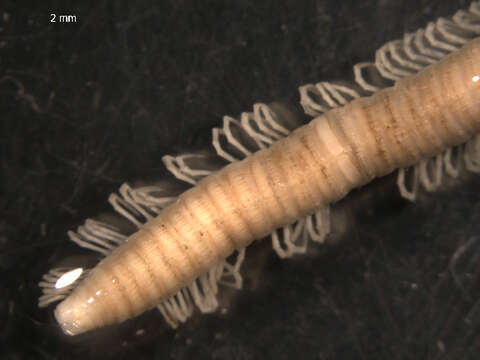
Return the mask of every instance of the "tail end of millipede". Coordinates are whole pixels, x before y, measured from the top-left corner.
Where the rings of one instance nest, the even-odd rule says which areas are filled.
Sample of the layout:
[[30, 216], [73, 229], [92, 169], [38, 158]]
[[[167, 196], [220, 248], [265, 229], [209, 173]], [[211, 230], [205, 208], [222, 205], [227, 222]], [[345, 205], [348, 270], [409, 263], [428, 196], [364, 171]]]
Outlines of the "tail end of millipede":
[[57, 321], [61, 327], [64, 333], [70, 336], [74, 336], [92, 329], [92, 327], [84, 321], [88, 318], [85, 309], [81, 304], [76, 304], [74, 299], [73, 300], [70, 296], [56, 307], [54, 314]]

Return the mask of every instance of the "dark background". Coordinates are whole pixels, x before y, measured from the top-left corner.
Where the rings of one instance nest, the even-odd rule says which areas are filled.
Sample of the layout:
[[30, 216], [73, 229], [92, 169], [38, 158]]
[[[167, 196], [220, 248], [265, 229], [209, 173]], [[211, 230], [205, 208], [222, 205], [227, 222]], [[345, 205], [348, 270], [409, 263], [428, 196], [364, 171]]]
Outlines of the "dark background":
[[[468, 6], [468, 1], [400, 1], [396, 0], [360, 1], [155, 1], [71, 1], [21, 2], [4, 0], [0, 7], [0, 359], [16, 359], [155, 358], [190, 359], [474, 359], [478, 353], [479, 308], [478, 271], [480, 260], [480, 180], [469, 176], [446, 191], [424, 195], [417, 205], [382, 197], [384, 187], [364, 189], [338, 208], [347, 218], [342, 244], [323, 248], [312, 244], [310, 254], [283, 261], [256, 244], [244, 266], [245, 287], [227, 297], [227, 312], [196, 316], [177, 330], [168, 329], [156, 311], [125, 324], [71, 339], [63, 335], [54, 321], [51, 308], [37, 309], [38, 279], [67, 255], [86, 254], [68, 241], [65, 232], [107, 208], [106, 198], [124, 182], [160, 179], [165, 173], [160, 156], [208, 147], [211, 127], [220, 125], [221, 117], [251, 110], [255, 102], [269, 102], [291, 96], [302, 83], [350, 78], [352, 64], [373, 59], [375, 49], [387, 41]], [[455, 252], [464, 244], [470, 244], [458, 266], [464, 287], [457, 286], [447, 268]], [[50, 23], [50, 13], [76, 15], [76, 23]]]

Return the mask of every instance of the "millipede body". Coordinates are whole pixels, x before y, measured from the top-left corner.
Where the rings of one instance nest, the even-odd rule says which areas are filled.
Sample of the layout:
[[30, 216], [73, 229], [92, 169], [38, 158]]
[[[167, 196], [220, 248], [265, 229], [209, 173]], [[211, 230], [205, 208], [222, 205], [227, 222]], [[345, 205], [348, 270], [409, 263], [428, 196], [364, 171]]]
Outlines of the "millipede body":
[[194, 187], [180, 195], [176, 201], [167, 207], [97, 265], [67, 299], [56, 307], [55, 316], [65, 332], [74, 335], [107, 325], [120, 322], [146, 311], [177, 292], [234, 251], [248, 246], [253, 240], [262, 238], [276, 229], [314, 212], [318, 207], [340, 200], [351, 190], [361, 186], [400, 167], [405, 167], [437, 154], [445, 149], [465, 142], [480, 131], [480, 39], [474, 39], [461, 49], [415, 75], [399, 81], [392, 87], [378, 92], [370, 97], [358, 99], [343, 107], [334, 109], [315, 119], [274, 144], [205, 178]]

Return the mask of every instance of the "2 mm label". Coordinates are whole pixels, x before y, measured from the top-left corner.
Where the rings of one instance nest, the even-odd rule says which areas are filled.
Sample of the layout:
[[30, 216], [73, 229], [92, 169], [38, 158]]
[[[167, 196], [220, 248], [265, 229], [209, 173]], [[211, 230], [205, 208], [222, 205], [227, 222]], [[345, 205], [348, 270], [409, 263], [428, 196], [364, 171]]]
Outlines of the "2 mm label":
[[76, 15], [60, 15], [52, 13], [50, 15], [50, 22], [53, 23], [59, 22], [60, 23], [76, 23], [77, 19]]

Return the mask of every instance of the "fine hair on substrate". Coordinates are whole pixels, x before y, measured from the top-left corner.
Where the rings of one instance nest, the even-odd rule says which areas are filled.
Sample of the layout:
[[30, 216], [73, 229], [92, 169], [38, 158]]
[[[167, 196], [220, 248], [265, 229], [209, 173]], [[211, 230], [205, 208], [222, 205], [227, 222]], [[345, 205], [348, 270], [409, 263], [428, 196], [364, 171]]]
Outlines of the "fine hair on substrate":
[[[460, 10], [449, 18], [442, 18], [400, 39], [388, 42], [376, 51], [375, 61], [354, 65], [354, 81], [326, 82], [301, 86], [298, 93], [303, 114], [314, 118], [305, 125], [299, 112], [280, 102], [254, 104], [252, 112], [242, 113], [238, 120], [225, 115], [222, 127], [212, 129], [212, 144], [216, 154], [205, 152], [162, 157], [165, 167], [178, 179], [135, 188], [126, 184], [108, 198], [115, 212], [135, 226], [137, 231], [128, 236], [112, 224], [92, 219], [67, 234], [76, 244], [106, 256], [94, 269], [74, 268], [54, 268], [44, 275], [40, 283], [43, 293], [39, 300], [41, 307], [61, 300], [54, 313], [65, 334], [73, 335], [120, 322], [157, 307], [170, 325], [174, 327], [190, 318], [195, 306], [205, 314], [218, 308], [217, 294], [220, 284], [237, 288], [242, 286], [240, 268], [245, 256], [245, 248], [255, 240], [270, 236], [273, 250], [283, 259], [304, 253], [310, 240], [321, 244], [330, 231], [330, 205], [376, 178], [397, 171], [399, 192], [405, 198], [414, 202], [421, 186], [427, 191], [436, 191], [447, 177], [458, 177], [462, 171], [480, 173], [480, 38], [480, 2], [473, 2], [468, 10]], [[182, 183], [192, 185], [184, 192]]]

